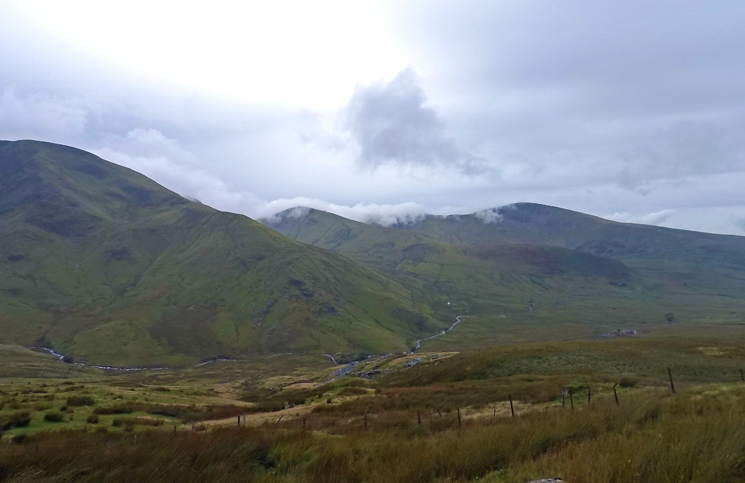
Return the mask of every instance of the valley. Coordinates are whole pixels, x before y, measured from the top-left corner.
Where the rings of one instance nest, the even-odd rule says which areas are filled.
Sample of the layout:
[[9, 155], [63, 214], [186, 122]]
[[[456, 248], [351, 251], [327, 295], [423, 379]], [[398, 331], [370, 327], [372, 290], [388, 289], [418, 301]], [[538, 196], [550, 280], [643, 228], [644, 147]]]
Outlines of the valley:
[[188, 200], [140, 174], [74, 148], [35, 141], [0, 142], [0, 482], [120, 481], [395, 482], [522, 482], [557, 476], [569, 481], [737, 481], [745, 476], [745, 403], [745, 238], [614, 222], [554, 207], [524, 203], [463, 215], [424, 217], [386, 226], [359, 222], [301, 206], [258, 221]]

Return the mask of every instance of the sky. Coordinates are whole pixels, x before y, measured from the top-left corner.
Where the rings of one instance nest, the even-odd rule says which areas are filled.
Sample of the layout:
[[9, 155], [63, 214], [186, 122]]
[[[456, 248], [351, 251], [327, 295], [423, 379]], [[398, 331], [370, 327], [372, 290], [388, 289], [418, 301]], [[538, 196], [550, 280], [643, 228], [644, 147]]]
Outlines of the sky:
[[260, 218], [297, 206], [309, 206], [358, 220], [387, 224], [427, 214], [467, 213], [518, 202], [534, 202], [557, 206], [616, 220], [727, 234], [745, 234], [745, 5], [739, 1], [635, 0], [597, 2], [588, 0], [334, 1], [211, 2], [5, 0], [0, 23], [0, 140], [36, 139], [75, 146], [145, 174], [171, 190], [222, 210]]

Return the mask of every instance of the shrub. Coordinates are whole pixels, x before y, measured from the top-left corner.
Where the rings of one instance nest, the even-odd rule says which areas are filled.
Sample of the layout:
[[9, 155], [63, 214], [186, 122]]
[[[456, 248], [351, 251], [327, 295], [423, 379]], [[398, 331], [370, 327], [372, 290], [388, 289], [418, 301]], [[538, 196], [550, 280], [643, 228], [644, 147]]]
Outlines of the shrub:
[[64, 420], [64, 416], [62, 413], [56, 412], [49, 412], [44, 415], [44, 420], [48, 422], [61, 422]]
[[623, 388], [628, 388], [633, 387], [637, 385], [637, 380], [633, 378], [629, 377], [622, 377], [619, 382], [619, 386]]
[[159, 419], [132, 417], [127, 418], [117, 418], [112, 421], [112, 426], [117, 427], [125, 426], [125, 428], [130, 428], [138, 425], [151, 426], [159, 426], [163, 425], [164, 421]]
[[88, 396], [69, 396], [66, 401], [68, 406], [78, 407], [81, 406], [91, 406], [95, 405], [94, 399]]
[[11, 442], [14, 444], [21, 444], [25, 442], [28, 439], [26, 434], [19, 434], [12, 437]]
[[94, 411], [95, 414], [101, 414], [105, 415], [110, 414], [128, 414], [137, 411], [144, 410], [145, 405], [129, 402], [108, 407], [97, 407]]
[[367, 393], [369, 392], [362, 388], [356, 387], [346, 387], [338, 394], [342, 396], [364, 395], [369, 394]]
[[0, 416], [0, 431], [8, 430], [12, 428], [16, 428], [25, 427], [29, 425], [31, 420], [30, 412], [26, 411], [19, 411], [6, 416]]

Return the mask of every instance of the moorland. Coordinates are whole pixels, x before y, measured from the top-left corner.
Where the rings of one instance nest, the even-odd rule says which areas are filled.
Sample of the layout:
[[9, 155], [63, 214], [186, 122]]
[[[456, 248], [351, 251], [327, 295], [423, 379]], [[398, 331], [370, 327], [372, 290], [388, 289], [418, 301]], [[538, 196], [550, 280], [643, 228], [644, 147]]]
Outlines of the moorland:
[[301, 207], [258, 221], [191, 201], [135, 172], [74, 148], [34, 140], [0, 143], [0, 482], [258, 481], [263, 482], [524, 482], [547, 477], [573, 482], [744, 481], [745, 470], [745, 238], [613, 222], [559, 208], [523, 203], [463, 215], [427, 216], [384, 227]]

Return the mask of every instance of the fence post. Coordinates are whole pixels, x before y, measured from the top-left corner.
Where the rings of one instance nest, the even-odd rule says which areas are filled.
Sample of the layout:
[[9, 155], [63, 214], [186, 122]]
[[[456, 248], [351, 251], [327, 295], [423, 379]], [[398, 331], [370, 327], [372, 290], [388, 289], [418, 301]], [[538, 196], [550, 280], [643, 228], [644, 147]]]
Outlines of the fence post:
[[570, 393], [569, 394], [571, 409], [573, 410], [574, 408], [573, 403], [573, 399], [572, 390], [570, 386], [568, 393]]
[[592, 396], [591, 388], [588, 388], [588, 407], [591, 403], [591, 394]]
[[509, 399], [511, 412], [513, 418], [515, 416], [513, 402], [511, 395], [509, 395]]
[[493, 419], [496, 419], [496, 408], [493, 408]]
[[439, 409], [437, 409], [438, 414], [440, 419], [442, 419], [442, 415]]
[[460, 428], [462, 427], [461, 422], [461, 417], [459, 408], [457, 408], [457, 413], [459, 429]]
[[676, 393], [675, 389], [671, 372], [670, 368], [668, 366], [667, 370], [669, 375], [669, 377], [672, 393], [674, 394]]
[[614, 384], [613, 388], [614, 396], [615, 400], [617, 405], [619, 405], [619, 401], [616, 389], [617, 384]]
[[240, 415], [238, 416], [237, 417], [237, 426], [240, 427], [241, 423], [241, 419]]
[[244, 428], [246, 424], [246, 415], [245, 412], [242, 416], [243, 424]]
[[276, 428], [279, 423], [283, 417], [283, 415], [280, 415], [279, 419], [277, 421], [274, 426]]
[[417, 410], [417, 414], [418, 424], [421, 425], [421, 419], [420, 410]]

